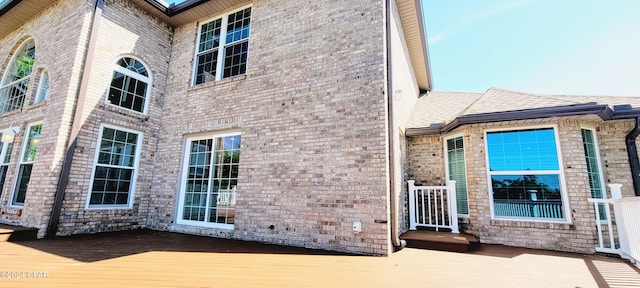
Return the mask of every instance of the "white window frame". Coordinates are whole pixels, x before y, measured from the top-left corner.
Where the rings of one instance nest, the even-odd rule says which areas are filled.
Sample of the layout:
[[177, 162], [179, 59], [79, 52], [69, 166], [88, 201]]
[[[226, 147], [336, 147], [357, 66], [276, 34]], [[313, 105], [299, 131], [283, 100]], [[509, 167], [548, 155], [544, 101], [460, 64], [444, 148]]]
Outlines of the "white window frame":
[[[604, 176], [604, 171], [603, 166], [601, 160], [600, 151], [597, 134], [597, 130], [594, 126], [586, 125], [580, 125], [581, 135], [583, 130], [590, 130], [592, 133], [595, 150], [596, 161], [599, 171], [599, 175], [598, 176], [601, 184], [602, 194], [602, 199], [608, 199], [608, 193], [606, 184]], [[596, 218], [600, 220], [603, 224], [608, 221], [605, 219], [600, 219], [597, 215]], [[584, 140], [581, 138], [582, 141], [584, 146]], [[600, 210], [602, 214], [604, 210]], [[590, 195], [590, 198], [595, 196]], [[606, 214], [605, 217], [609, 217]]]
[[[35, 159], [32, 161], [24, 161], [24, 154], [28, 151], [26, 151], [29, 140], [29, 134], [32, 127], [38, 125], [43, 125], [42, 121], [36, 121], [28, 124], [24, 132], [23, 142], [21, 146], [22, 146], [18, 161], [13, 184], [12, 191], [9, 203], [9, 207], [15, 207], [20, 208], [24, 207], [24, 203], [15, 203], [15, 199], [17, 191], [19, 187], [20, 175], [20, 171], [23, 165], [32, 164], [32, 171], [29, 179], [29, 183], [33, 174], [33, 167], [35, 163]], [[25, 194], [25, 204], [26, 202], [26, 198], [28, 190]], [[36, 145], [36, 156], [38, 149]], [[42, 139], [42, 135], [40, 135], [40, 139]]]
[[607, 193], [606, 184], [604, 176], [604, 171], [603, 166], [601, 160], [600, 149], [598, 141], [598, 137], [597, 130], [594, 126], [586, 125], [580, 125], [580, 129], [590, 130], [592, 132], [594, 143], [597, 163], [599, 171], [599, 179], [601, 183], [602, 187], [602, 196], [603, 198], [607, 198]]
[[[224, 51], [226, 47], [230, 46], [242, 41], [246, 41], [248, 46], [251, 36], [251, 28], [246, 39], [242, 39], [234, 42], [227, 43], [226, 34], [227, 32], [228, 16], [244, 9], [251, 8], [251, 25], [253, 25], [253, 5], [249, 4], [209, 19], [198, 23], [198, 30], [196, 35], [195, 48], [191, 85], [193, 86], [200, 85], [217, 81], [224, 79], [223, 77], [224, 73], [224, 59], [225, 55]], [[218, 20], [221, 19], [220, 42], [219, 42], [216, 66], [216, 72], [215, 79], [212, 81], [196, 84], [197, 79], [198, 59], [198, 55], [205, 52], [199, 52], [200, 38], [202, 27], [205, 24]], [[247, 48], [247, 68], [245, 69], [245, 73], [232, 76], [230, 77], [236, 77], [241, 75], [245, 75], [249, 65], [249, 48]]]
[[[0, 196], [4, 189], [4, 183], [6, 183], [7, 175], [11, 173], [9, 173], [9, 168], [11, 153], [8, 148], [10, 144], [12, 145], [14, 144], [15, 136], [21, 129], [18, 127], [13, 127], [6, 129], [2, 130], [0, 134], [0, 140], [2, 143], [2, 147], [0, 150], [0, 167], [6, 167], [5, 174], [5, 180], [0, 187]], [[9, 156], [9, 159], [6, 157]], [[9, 155], [6, 154], [9, 153]], [[13, 151], [13, 146], [12, 149]]]
[[[107, 90], [105, 94], [104, 101], [105, 105], [118, 108], [119, 109], [123, 109], [137, 114], [146, 115], [148, 110], [148, 106], [150, 101], [150, 93], [152, 88], [153, 82], [152, 74], [148, 64], [137, 57], [129, 54], [124, 54], [126, 55], [121, 55], [113, 62], [112, 67], [112, 71]], [[145, 92], [145, 96], [144, 106], [142, 112], [127, 108], [119, 105], [113, 104], [109, 102], [109, 95], [112, 83], [116, 72], [121, 73], [128, 77], [130, 77], [147, 84], [147, 88]], [[145, 77], [145, 76], [130, 70], [126, 68], [119, 65], [117, 62], [124, 58], [131, 58], [141, 63], [145, 68], [149, 76]]]
[[[466, 167], [466, 153], [465, 149], [467, 144], [464, 138], [464, 133], [457, 133], [459, 134], [450, 135], [443, 138], [443, 146], [445, 162], [445, 176], [447, 180], [450, 180], [449, 169], [449, 165], [448, 148], [447, 141], [451, 139], [462, 138], [463, 144], [465, 148], [463, 148], [464, 158], [464, 165], [466, 186], [465, 188], [467, 196], [467, 211], [469, 211], [468, 175]], [[470, 218], [469, 214], [458, 213], [458, 218]]]
[[0, 94], [5, 89], [24, 81], [27, 81], [27, 87], [25, 92], [23, 96], [22, 102], [19, 108], [14, 109], [5, 111], [6, 107], [6, 101], [0, 98], [0, 114], [4, 114], [13, 111], [22, 109], [24, 106], [24, 102], [28, 95], [29, 89], [28, 87], [30, 82], [34, 75], [36, 54], [34, 52], [34, 64], [31, 71], [29, 75], [19, 79], [8, 83], [6, 78], [14, 71], [11, 71], [14, 67], [17, 56], [20, 54], [27, 44], [28, 42], [33, 41], [34, 43], [34, 50], [36, 47], [34, 38], [28, 38], [22, 42], [18, 48], [12, 56], [0, 80]]
[[[39, 81], [37, 89], [36, 96], [34, 99], [33, 104], [37, 104], [42, 102], [48, 99], [50, 94], [50, 80], [47, 70], [42, 70], [40, 73], [39, 77]], [[45, 88], [46, 86], [46, 89], [42, 89]]]
[[[178, 192], [179, 194], [178, 208], [176, 222], [177, 224], [201, 227], [222, 229], [227, 230], [234, 230], [234, 224], [213, 223], [205, 221], [185, 220], [183, 218], [186, 185], [186, 181], [188, 174], [188, 168], [191, 142], [195, 141], [220, 138], [231, 136], [241, 136], [240, 131], [231, 131], [233, 132], [219, 133], [215, 133], [190, 137], [186, 137], [183, 151], [182, 170], [179, 181], [180, 187]], [[209, 172], [213, 174], [213, 169]], [[210, 174], [208, 178], [212, 178]], [[211, 193], [207, 193], [208, 197]], [[207, 204], [209, 199], [208, 198], [206, 202]], [[208, 211], [208, 208], [204, 211]], [[204, 219], [207, 219], [206, 215]]]
[[[557, 125], [533, 125], [531, 126], [524, 126], [503, 128], [485, 129], [483, 134], [485, 149], [485, 160], [487, 180], [491, 218], [493, 220], [500, 220], [524, 222], [554, 223], [567, 224], [572, 224], [568, 195], [565, 178], [564, 167], [562, 159], [562, 153]], [[564, 219], [559, 219], [555, 220], [547, 218], [527, 218], [521, 217], [495, 216], [493, 193], [491, 175], [515, 175], [522, 174], [521, 170], [491, 172], [490, 170], [488, 146], [487, 135], [490, 132], [501, 132], [525, 130], [536, 129], [546, 129], [551, 127], [554, 131], [554, 134], [559, 170], [534, 170], [526, 171], [530, 174], [541, 175], [558, 175], [560, 185], [564, 217]]]
[[[100, 124], [100, 132], [97, 139], [96, 150], [94, 154], [94, 158], [86, 200], [85, 210], [115, 210], [120, 209], [124, 210], [133, 208], [133, 202], [136, 190], [141, 150], [144, 134], [140, 131], [135, 130], [119, 126], [108, 124]], [[106, 165], [104, 164], [98, 164], [101, 142], [103, 138], [104, 128], [108, 128], [125, 132], [137, 134], [137, 138], [134, 165], [133, 167], [126, 167], [134, 169], [133, 170], [131, 178], [130, 187], [127, 203], [126, 205], [120, 204], [90, 204], [90, 201], [92, 192], [96, 169], [98, 165], [119, 168], [123, 166]]]

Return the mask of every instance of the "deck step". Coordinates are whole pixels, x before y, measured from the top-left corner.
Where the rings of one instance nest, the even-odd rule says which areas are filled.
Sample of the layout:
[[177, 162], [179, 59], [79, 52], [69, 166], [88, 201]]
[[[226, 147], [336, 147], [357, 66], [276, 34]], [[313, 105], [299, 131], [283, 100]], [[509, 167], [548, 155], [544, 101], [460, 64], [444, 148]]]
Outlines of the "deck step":
[[413, 230], [411, 231], [407, 231], [399, 237], [407, 242], [407, 247], [456, 252], [469, 252], [478, 249], [479, 243], [475, 236], [461, 233], [457, 234], [446, 232], [427, 231], [419, 230]]
[[25, 227], [13, 226], [4, 224], [0, 224], [0, 242], [14, 242], [21, 241], [36, 240], [37, 238], [38, 229]]

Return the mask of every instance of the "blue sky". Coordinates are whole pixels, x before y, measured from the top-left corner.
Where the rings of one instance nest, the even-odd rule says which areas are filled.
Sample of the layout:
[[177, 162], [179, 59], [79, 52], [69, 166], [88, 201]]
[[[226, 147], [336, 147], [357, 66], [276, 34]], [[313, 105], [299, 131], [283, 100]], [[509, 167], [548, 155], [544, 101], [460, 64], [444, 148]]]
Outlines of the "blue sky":
[[603, 1], [589, 0], [485, 0], [481, 1], [471, 0], [444, 1], [440, 0], [422, 0], [429, 48], [434, 88], [441, 91], [469, 91], [482, 92], [491, 87], [496, 87], [520, 91], [549, 94], [640, 96], [640, 1], [630, 0]]
[[[492, 87], [528, 92], [550, 94], [640, 96], [640, 1], [636, 0], [465, 0], [422, 0], [429, 47], [431, 71], [435, 90], [444, 91], [468, 91], [483, 92]], [[185, 0], [164, 0], [169, 4], [182, 2]]]
[[187, 0], [163, 0], [169, 4], [178, 4]]

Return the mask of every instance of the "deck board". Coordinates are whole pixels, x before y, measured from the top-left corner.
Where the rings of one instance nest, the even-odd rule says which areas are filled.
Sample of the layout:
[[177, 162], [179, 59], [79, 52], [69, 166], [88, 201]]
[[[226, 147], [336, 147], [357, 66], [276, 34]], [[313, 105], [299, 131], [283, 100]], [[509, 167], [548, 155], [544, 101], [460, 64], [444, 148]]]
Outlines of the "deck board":
[[[597, 287], [606, 278], [605, 271], [619, 271], [610, 279], [619, 279], [620, 275], [629, 275], [625, 283], [631, 283], [637, 272], [628, 264], [620, 259], [499, 246], [483, 245], [480, 250], [470, 253], [454, 253], [406, 248], [387, 257], [358, 256], [324, 251], [153, 231], [136, 231], [131, 232], [76, 236], [56, 239], [19, 242], [0, 242], [0, 271], [47, 272], [47, 279], [12, 279], [0, 278], [0, 287], [269, 287], [524, 287]], [[607, 267], [597, 278], [590, 267]]]

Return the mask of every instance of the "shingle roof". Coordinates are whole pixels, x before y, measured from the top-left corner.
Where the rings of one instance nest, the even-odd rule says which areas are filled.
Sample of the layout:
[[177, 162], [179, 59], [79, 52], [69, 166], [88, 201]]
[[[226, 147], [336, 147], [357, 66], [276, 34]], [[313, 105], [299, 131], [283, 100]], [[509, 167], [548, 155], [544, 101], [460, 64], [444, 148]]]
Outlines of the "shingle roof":
[[628, 104], [634, 107], [640, 107], [640, 97], [602, 96], [580, 96], [558, 95], [549, 95], [530, 93], [526, 93], [495, 88], [491, 88], [484, 93], [460, 92], [445, 92], [435, 91], [419, 98], [415, 106], [407, 128], [419, 128], [428, 127], [434, 124], [446, 124], [461, 116], [484, 113], [488, 113], [541, 108], [590, 103], [606, 104], [610, 106]]

